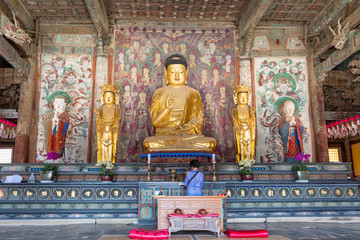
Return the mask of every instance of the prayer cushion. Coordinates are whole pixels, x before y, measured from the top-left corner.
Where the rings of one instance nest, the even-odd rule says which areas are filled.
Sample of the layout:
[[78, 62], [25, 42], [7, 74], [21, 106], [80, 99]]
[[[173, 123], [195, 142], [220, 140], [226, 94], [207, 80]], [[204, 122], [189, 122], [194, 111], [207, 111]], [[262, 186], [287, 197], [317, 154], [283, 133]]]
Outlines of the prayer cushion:
[[168, 229], [151, 230], [141, 229], [132, 229], [129, 234], [129, 238], [134, 239], [168, 239], [169, 237]]
[[227, 229], [224, 233], [230, 238], [267, 238], [268, 236], [268, 231], [264, 229], [254, 230], [239, 230]]
[[219, 217], [219, 214], [208, 214], [204, 215], [196, 214], [186, 214], [180, 215], [173, 213], [172, 214], [168, 214], [168, 217], [173, 217], [184, 218], [195, 217], [193, 218], [209, 217]]

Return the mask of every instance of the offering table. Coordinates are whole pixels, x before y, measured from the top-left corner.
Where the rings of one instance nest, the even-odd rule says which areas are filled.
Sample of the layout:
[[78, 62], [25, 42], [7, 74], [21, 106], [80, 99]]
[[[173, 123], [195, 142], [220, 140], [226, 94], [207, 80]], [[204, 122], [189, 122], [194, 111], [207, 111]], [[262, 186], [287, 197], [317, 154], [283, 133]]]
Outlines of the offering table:
[[[169, 229], [170, 225], [168, 215], [174, 213], [175, 208], [180, 208], [184, 214], [197, 214], [200, 209], [205, 209], [210, 214], [217, 214], [220, 216], [217, 218], [213, 218], [212, 223], [215, 220], [217, 224], [213, 227], [211, 229], [219, 228], [220, 232], [223, 232], [223, 202], [226, 197], [224, 196], [155, 196], [158, 202], [158, 207], [157, 211], [158, 219], [158, 229]], [[182, 230], [210, 230], [205, 226], [207, 225], [206, 218], [196, 218], [184, 218], [183, 223], [179, 225], [172, 225], [171, 227], [177, 231]], [[196, 229], [193, 229], [189, 224], [185, 224], [186, 220], [192, 222], [193, 224], [198, 223]], [[182, 226], [185, 229], [178, 229]], [[208, 226], [212, 226], [209, 221]]]

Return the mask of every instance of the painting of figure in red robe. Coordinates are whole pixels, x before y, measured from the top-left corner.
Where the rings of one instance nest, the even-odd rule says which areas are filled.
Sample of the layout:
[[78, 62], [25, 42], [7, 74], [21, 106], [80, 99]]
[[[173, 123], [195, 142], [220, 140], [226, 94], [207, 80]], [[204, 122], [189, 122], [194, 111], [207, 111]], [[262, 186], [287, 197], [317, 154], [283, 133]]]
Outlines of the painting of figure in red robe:
[[294, 115], [295, 111], [295, 103], [291, 100], [286, 100], [284, 103], [284, 107], [283, 109], [284, 115], [280, 118], [278, 127], [280, 136], [283, 143], [285, 162], [294, 162], [298, 161], [293, 157], [299, 153], [303, 153], [303, 136], [304, 128], [300, 119]]

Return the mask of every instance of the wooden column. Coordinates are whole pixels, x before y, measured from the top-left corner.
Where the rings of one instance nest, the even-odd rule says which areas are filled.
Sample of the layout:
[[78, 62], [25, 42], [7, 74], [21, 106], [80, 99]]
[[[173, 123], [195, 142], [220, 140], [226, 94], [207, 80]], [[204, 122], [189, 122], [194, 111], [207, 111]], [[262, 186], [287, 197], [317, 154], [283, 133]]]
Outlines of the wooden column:
[[33, 54], [34, 57], [28, 59], [30, 63], [31, 69], [27, 81], [21, 83], [20, 88], [20, 96], [18, 113], [17, 132], [15, 143], [14, 159], [14, 163], [26, 163], [30, 162], [29, 157], [30, 144], [30, 139], [32, 122], [33, 118], [37, 116], [37, 111], [35, 114], [34, 104], [35, 82], [34, 74], [35, 70], [35, 54]]
[[313, 155], [316, 162], [329, 162], [328, 147], [328, 141], [326, 127], [326, 123], [324, 117], [324, 101], [322, 81], [325, 80], [320, 78], [316, 78], [314, 72], [314, 55], [312, 54], [308, 59], [309, 83], [309, 90], [311, 98], [310, 97], [311, 105], [311, 111], [310, 115], [312, 120], [313, 132], [312, 136], [314, 136], [312, 140], [313, 144]]
[[88, 156], [89, 156], [88, 162], [93, 163], [97, 162], [97, 150], [96, 127], [96, 114], [93, 112], [96, 107], [100, 107], [101, 103], [100, 101], [100, 97], [102, 90], [102, 86], [106, 84], [110, 84], [112, 79], [108, 79], [109, 49], [109, 45], [105, 44], [102, 38], [99, 38], [97, 42], [97, 49], [95, 62], [95, 66], [93, 69], [95, 78], [93, 82], [93, 93], [92, 91], [93, 99], [92, 116], [92, 120], [93, 124], [89, 131], [93, 132], [89, 144], [89, 152]]
[[347, 137], [344, 138], [345, 155], [345, 159], [344, 159], [345, 161], [343, 162], [352, 162], [351, 150], [349, 138]]

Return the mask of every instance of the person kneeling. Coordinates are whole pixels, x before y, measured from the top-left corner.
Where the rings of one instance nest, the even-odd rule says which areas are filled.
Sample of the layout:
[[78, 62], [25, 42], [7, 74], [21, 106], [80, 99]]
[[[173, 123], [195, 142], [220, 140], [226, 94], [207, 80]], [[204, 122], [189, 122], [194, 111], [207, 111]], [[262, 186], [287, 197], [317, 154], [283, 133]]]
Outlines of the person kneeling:
[[204, 176], [202, 172], [199, 172], [200, 163], [199, 161], [194, 159], [190, 163], [190, 165], [192, 170], [187, 173], [185, 178], [184, 185], [187, 189], [186, 192], [186, 196], [202, 196], [202, 187], [204, 183]]

